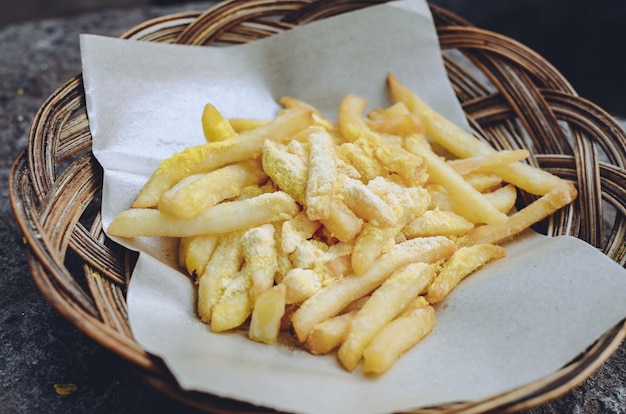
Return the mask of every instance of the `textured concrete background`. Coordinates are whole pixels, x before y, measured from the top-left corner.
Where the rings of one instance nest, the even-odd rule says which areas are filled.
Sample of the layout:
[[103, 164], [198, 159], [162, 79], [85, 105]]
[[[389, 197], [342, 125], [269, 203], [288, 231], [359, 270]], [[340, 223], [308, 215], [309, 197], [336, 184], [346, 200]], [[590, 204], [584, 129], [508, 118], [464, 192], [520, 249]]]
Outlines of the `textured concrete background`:
[[[36, 287], [28, 270], [20, 231], [14, 220], [9, 203], [7, 182], [12, 162], [24, 148], [30, 121], [41, 104], [55, 89], [80, 71], [78, 33], [89, 33], [117, 36], [136, 24], [157, 16], [183, 9], [202, 9], [209, 4], [202, 2], [180, 6], [152, 6], [148, 8], [110, 9], [106, 11], [78, 14], [68, 18], [40, 20], [0, 27], [0, 392], [0, 413], [162, 413], [196, 413], [159, 393], [139, 380], [123, 361], [86, 337], [53, 309]], [[597, 373], [571, 392], [547, 405], [531, 410], [526, 414], [571, 413], [626, 413], [626, 347], [622, 346]], [[476, 0], [466, 1], [440, 0], [436, 2], [447, 6], [483, 27], [496, 23], [487, 21], [487, 3], [492, 6], [490, 13], [512, 19], [516, 15], [497, 1]], [[572, 12], [568, 7], [549, 9], [558, 2], [526, 0], [535, 17], [502, 28], [528, 31], [534, 21], [543, 22], [554, 19], [554, 13], [565, 15]], [[569, 53], [585, 48], [564, 38], [546, 39], [544, 45], [557, 44]], [[79, 388], [73, 395], [58, 396], [52, 386], [57, 383], [75, 383]], [[579, 66], [596, 65], [595, 71], [610, 72], [600, 61], [588, 61], [578, 55]], [[595, 88], [604, 97], [618, 95], [623, 82], [619, 86]], [[532, 33], [541, 40], [541, 25]], [[0, 7], [0, 17], [6, 5], [4, 1]], [[599, 8], [603, 1], [592, 2]], [[31, 0], [21, 0], [26, 5]]]

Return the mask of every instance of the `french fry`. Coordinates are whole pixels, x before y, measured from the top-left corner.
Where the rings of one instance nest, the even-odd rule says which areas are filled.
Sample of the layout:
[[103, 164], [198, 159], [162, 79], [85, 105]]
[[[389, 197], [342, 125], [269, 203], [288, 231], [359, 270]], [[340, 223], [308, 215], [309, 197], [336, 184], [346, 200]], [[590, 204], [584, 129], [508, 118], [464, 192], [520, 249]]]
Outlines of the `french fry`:
[[239, 133], [256, 129], [269, 123], [271, 121], [268, 119], [259, 119], [237, 118], [231, 118], [228, 120], [233, 130], [237, 133]]
[[309, 135], [310, 156], [308, 173], [305, 196], [306, 212], [308, 217], [312, 220], [321, 220], [326, 219], [330, 216], [330, 212], [334, 191], [337, 174], [333, 140], [328, 133], [318, 133]]
[[425, 160], [423, 158], [408, 151], [403, 148], [393, 148], [385, 144], [379, 140], [376, 144], [376, 148], [373, 153], [376, 157], [389, 173], [394, 173], [401, 177], [404, 182], [407, 186], [421, 186], [426, 182], [429, 176], [427, 172]]
[[183, 237], [179, 239], [178, 254], [178, 258], [177, 262], [179, 267], [182, 268], [186, 268], [186, 262], [187, 250], [189, 246], [190, 241], [194, 238], [192, 237]]
[[305, 349], [313, 355], [321, 355], [329, 353], [340, 346], [347, 336], [351, 322], [358, 311], [356, 309], [349, 312], [338, 315], [319, 323], [313, 327], [304, 344]]
[[[381, 139], [379, 135], [370, 129], [363, 115], [367, 103], [367, 99], [354, 95], [347, 95], [341, 102], [338, 115], [339, 125], [344, 138], [349, 142], [358, 144], [354, 151], [345, 155], [353, 157], [362, 157], [363, 152], [371, 159], [371, 153], [379, 162], [384, 172], [374, 171], [364, 175], [368, 178], [383, 175], [385, 171], [399, 174], [402, 178], [412, 185], [420, 185], [424, 183], [427, 177], [422, 159], [406, 151], [400, 146], [391, 148]], [[375, 164], [369, 165], [365, 164], [360, 167], [369, 169], [379, 167]], [[353, 148], [346, 145], [346, 149]], [[421, 131], [420, 127], [417, 131]]]
[[283, 192], [273, 192], [242, 200], [225, 202], [215, 205], [192, 219], [183, 219], [151, 209], [134, 208], [120, 212], [109, 225], [108, 230], [111, 235], [122, 237], [148, 237], [153, 236], [184, 237], [202, 234], [220, 234], [256, 226], [267, 223], [289, 219], [299, 212], [299, 206], [290, 196]]
[[383, 253], [387, 251], [395, 245], [395, 238], [399, 230], [399, 226], [381, 228], [377, 226], [369, 224], [365, 224], [363, 228], [355, 240], [351, 260], [352, 268], [355, 274], [362, 274], [368, 270], [371, 266]]
[[294, 251], [290, 255], [291, 263], [293, 268], [311, 269], [318, 271], [322, 270], [322, 268], [325, 258], [325, 254], [328, 247], [324, 242], [313, 239], [309, 240], [303, 240]]
[[449, 211], [439, 210], [427, 210], [408, 224], [403, 229], [404, 234], [409, 238], [435, 236], [433, 235], [456, 236], [465, 234], [469, 231], [474, 228], [474, 224], [461, 216]]
[[237, 132], [233, 129], [231, 124], [221, 114], [215, 106], [209, 103], [205, 105], [201, 119], [202, 127], [205, 138], [208, 142], [220, 141], [232, 138], [237, 135]]
[[[390, 74], [387, 78], [391, 93], [396, 100], [404, 102], [411, 112], [417, 114], [423, 122], [427, 135], [458, 157], [463, 158], [493, 154], [496, 150], [486, 143], [478, 139], [468, 132], [457, 126], [430, 107], [414, 93], [400, 82], [394, 75]], [[495, 172], [506, 181], [532, 194], [539, 195], [544, 195], [558, 186], [562, 180], [548, 172], [520, 162], [515, 162], [504, 167], [498, 168]]]
[[367, 119], [371, 121], [379, 121], [395, 117], [402, 116], [406, 115], [411, 113], [407, 107], [404, 102], [398, 101], [385, 108], [377, 108], [373, 109], [367, 113]]
[[278, 262], [275, 243], [275, 230], [273, 224], [266, 224], [246, 230], [242, 237], [242, 252], [244, 259], [244, 264], [241, 272], [250, 280], [251, 285], [249, 292], [253, 303], [265, 291], [271, 288], [274, 283], [274, 277], [278, 267]]
[[351, 94], [347, 94], [341, 101], [338, 112], [338, 124], [344, 138], [349, 142], [354, 142], [361, 138], [370, 139], [377, 141], [378, 139], [369, 128], [363, 116], [368, 101], [365, 98]]
[[395, 272], [378, 288], [374, 291], [369, 299], [357, 313], [351, 321], [348, 334], [338, 351], [338, 358], [344, 367], [351, 372], [361, 360], [363, 352], [377, 333], [400, 313], [410, 302], [414, 300], [425, 287], [431, 282], [435, 275], [434, 267], [428, 264], [419, 262], [410, 264]]
[[364, 373], [380, 374], [386, 371], [409, 349], [419, 342], [432, 331], [435, 323], [435, 311], [422, 297], [418, 297], [407, 310], [380, 330], [363, 352], [363, 369]]
[[517, 189], [512, 184], [508, 184], [493, 191], [484, 194], [484, 196], [495, 208], [504, 213], [507, 214], [512, 210], [515, 205], [517, 198]]
[[279, 103], [286, 108], [302, 108], [311, 111], [313, 116], [315, 125], [322, 127], [329, 132], [335, 131], [337, 127], [334, 122], [333, 122], [322, 114], [319, 110], [313, 106], [303, 101], [293, 97], [285, 96], [279, 99]]
[[163, 193], [158, 203], [158, 210], [186, 219], [192, 218], [222, 201], [241, 195], [245, 188], [252, 185], [260, 185], [267, 179], [267, 175], [263, 172], [258, 162], [250, 160], [239, 163], [225, 166], [205, 174], [190, 176], [197, 177], [188, 183], [183, 180], [169, 190]]
[[240, 242], [241, 232], [233, 232], [222, 237], [220, 240], [199, 279], [198, 284], [198, 312], [202, 321], [206, 323], [210, 323], [214, 306], [222, 297], [226, 283], [230, 279], [236, 276], [243, 262], [242, 246]]
[[420, 187], [407, 187], [380, 177], [369, 181], [367, 185], [371, 190], [390, 206], [394, 212], [397, 226], [403, 227], [407, 223], [414, 218], [424, 213], [427, 209], [431, 202], [431, 197], [427, 189]]
[[211, 331], [216, 332], [224, 332], [239, 327], [247, 320], [251, 313], [253, 304], [249, 293], [249, 289], [251, 284], [250, 278], [245, 274], [240, 272], [236, 274], [228, 280], [228, 285], [224, 290], [222, 295], [212, 309], [210, 325]]
[[219, 235], [199, 235], [181, 239], [186, 241], [186, 245], [184, 261], [184, 266], [195, 281], [204, 272], [206, 265], [214, 251], [219, 241]]
[[322, 222], [329, 232], [340, 241], [350, 241], [359, 233], [363, 225], [363, 221], [343, 203], [338, 200], [334, 199], [331, 204], [330, 216]]
[[390, 206], [369, 188], [359, 180], [353, 179], [343, 175], [338, 176], [339, 191], [343, 201], [356, 215], [362, 219], [382, 227], [392, 227], [397, 225], [394, 213]]
[[509, 216], [507, 220], [503, 223], [495, 225], [486, 225], [477, 227], [469, 232], [462, 241], [462, 245], [469, 245], [483, 243], [491, 243], [496, 244], [510, 239], [524, 230], [547, 217], [576, 199], [577, 191], [575, 187], [572, 183], [563, 180], [560, 185], [555, 188], [551, 191], [515, 213]]
[[477, 191], [470, 185], [443, 160], [432, 151], [423, 136], [414, 136], [407, 137], [405, 142], [408, 150], [421, 156], [425, 161], [427, 165], [430, 178], [434, 181], [441, 185], [447, 190], [448, 194], [455, 202], [455, 206], [459, 207], [456, 212], [473, 222], [494, 224], [506, 221], [506, 215], [500, 212], [484, 198], [482, 194]]
[[286, 275], [282, 282], [286, 289], [285, 300], [287, 304], [301, 303], [302, 302], [310, 297], [322, 288], [322, 280], [319, 273], [311, 269], [293, 268]]
[[435, 183], [431, 183], [433, 184], [428, 184], [424, 187], [427, 191], [430, 197], [430, 203], [428, 208], [432, 210], [453, 211], [453, 203], [444, 187]]
[[401, 229], [411, 220], [425, 212], [430, 203], [430, 197], [425, 189], [418, 187], [406, 187], [389, 181], [381, 177], [370, 180], [367, 186], [390, 206], [393, 212], [397, 225], [392, 227], [380, 227], [373, 225], [365, 225], [355, 241], [351, 259], [353, 269], [356, 274], [364, 273], [380, 255], [391, 247], [397, 240], [397, 236], [401, 234]]
[[306, 184], [308, 177], [308, 167], [300, 157], [287, 151], [285, 147], [277, 143], [268, 140], [264, 143], [262, 161], [263, 168], [266, 173], [280, 189], [288, 194], [301, 204], [306, 200]]
[[443, 266], [433, 282], [428, 288], [426, 300], [432, 304], [441, 302], [463, 279], [477, 270], [489, 261], [506, 256], [506, 249], [496, 245], [486, 243], [484, 244], [477, 244], [459, 248]]
[[204, 172], [208, 172], [228, 164], [258, 157], [261, 153], [265, 139], [271, 139], [279, 141], [287, 141], [294, 134], [312, 125], [313, 121], [310, 111], [294, 109], [284, 111], [269, 123], [253, 130], [242, 133], [228, 140], [218, 141], [195, 147], [190, 147], [161, 162], [158, 167], [143, 187], [131, 207], [144, 208], [156, 206], [162, 194], [186, 176]]
[[498, 187], [502, 185], [502, 178], [495, 174], [491, 173], [487, 173], [476, 171], [462, 175], [467, 183], [469, 184], [479, 192], [484, 193]]
[[411, 134], [420, 133], [425, 133], [424, 128], [420, 118], [414, 114], [406, 113], [407, 114], [402, 114], [384, 117], [367, 123], [369, 128], [376, 132], [381, 133], [396, 135], [404, 137]]
[[360, 275], [349, 275], [339, 280], [335, 283], [321, 290], [305, 301], [292, 317], [292, 325], [299, 341], [303, 343], [314, 325], [337, 314], [349, 303], [367, 294], [379, 286], [395, 271], [411, 263], [418, 262], [432, 263], [438, 260], [449, 258], [456, 249], [456, 245], [444, 236], [428, 238], [417, 238], [396, 245], [390, 250], [379, 258], [366, 272]]
[[267, 344], [272, 344], [276, 342], [280, 331], [282, 318], [285, 313], [286, 306], [285, 301], [285, 289], [284, 285], [279, 284], [263, 292], [256, 300], [252, 313], [248, 335], [250, 339]]
[[478, 156], [467, 158], [457, 159], [448, 161], [448, 164], [454, 168], [457, 173], [464, 175], [474, 171], [491, 172], [501, 167], [506, 166], [514, 162], [528, 158], [529, 154], [529, 150], [504, 150], [485, 155]]

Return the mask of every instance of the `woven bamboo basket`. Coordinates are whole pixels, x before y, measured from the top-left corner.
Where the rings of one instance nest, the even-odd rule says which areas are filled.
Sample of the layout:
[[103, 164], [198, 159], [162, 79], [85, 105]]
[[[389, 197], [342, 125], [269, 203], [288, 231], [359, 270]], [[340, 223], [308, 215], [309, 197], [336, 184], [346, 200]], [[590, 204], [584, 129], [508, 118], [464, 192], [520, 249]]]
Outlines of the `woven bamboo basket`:
[[[10, 197], [15, 214], [28, 243], [27, 256], [31, 273], [41, 291], [60, 313], [92, 339], [122, 357], [154, 387], [192, 406], [211, 412], [267, 412], [261, 408], [203, 393], [182, 390], [160, 360], [145, 352], [133, 338], [128, 322], [125, 294], [135, 256], [109, 240], [103, 232], [99, 215], [102, 171], [91, 152], [91, 141], [81, 78], [79, 74], [61, 86], [45, 101], [33, 120], [26, 149], [14, 163], [10, 179]], [[509, 38], [476, 27], [444, 9], [431, 5], [449, 78], [476, 134], [499, 149], [528, 148], [532, 154], [529, 162], [576, 183], [580, 192], [577, 201], [538, 226], [538, 230], [549, 235], [569, 234], [586, 241], [623, 266], [626, 262], [626, 133], [612, 117], [596, 105], [578, 96], [566, 79], [541, 56]], [[205, 46], [248, 42], [288, 30], [294, 26], [372, 5], [383, 1], [274, 0], [234, 1], [221, 2], [207, 11], [169, 15], [145, 22], [121, 36], [128, 39]], [[418, 413], [471, 413], [497, 411], [514, 412], [542, 404], [567, 392], [587, 378], [618, 348], [626, 333], [624, 321], [607, 332], [576, 359], [546, 378], [488, 399], [414, 409]], [[531, 201], [531, 196], [522, 196], [518, 208]]]

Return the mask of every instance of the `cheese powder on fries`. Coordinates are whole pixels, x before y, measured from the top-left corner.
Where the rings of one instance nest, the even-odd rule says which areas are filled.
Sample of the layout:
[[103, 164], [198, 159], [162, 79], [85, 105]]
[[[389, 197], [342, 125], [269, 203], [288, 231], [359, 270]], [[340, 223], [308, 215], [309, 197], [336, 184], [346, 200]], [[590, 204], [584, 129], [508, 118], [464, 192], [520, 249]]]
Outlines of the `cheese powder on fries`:
[[[201, 124], [207, 142], [174, 155], [163, 161], [142, 189], [130, 209], [118, 213], [108, 228], [109, 235], [123, 237], [179, 237], [178, 265], [191, 276], [197, 286], [197, 314], [215, 333], [245, 328], [250, 339], [267, 344], [277, 343], [281, 331], [292, 332], [305, 350], [316, 355], [336, 351], [340, 363], [351, 372], [363, 361], [363, 372], [379, 374], [391, 368], [401, 355], [426, 337], [434, 329], [437, 303], [444, 301], [461, 282], [485, 265], [507, 255], [501, 244], [575, 200], [577, 193], [572, 183], [522, 162], [529, 154], [527, 150], [499, 151], [453, 124], [432, 109], [391, 74], [387, 79], [393, 101], [389, 107], [366, 110], [366, 99], [348, 94], [338, 108], [336, 122], [325, 117], [314, 107], [291, 96], [279, 99], [283, 109], [273, 120], [225, 119], [212, 103], [205, 106]], [[513, 213], [518, 189], [537, 195], [537, 200]]]

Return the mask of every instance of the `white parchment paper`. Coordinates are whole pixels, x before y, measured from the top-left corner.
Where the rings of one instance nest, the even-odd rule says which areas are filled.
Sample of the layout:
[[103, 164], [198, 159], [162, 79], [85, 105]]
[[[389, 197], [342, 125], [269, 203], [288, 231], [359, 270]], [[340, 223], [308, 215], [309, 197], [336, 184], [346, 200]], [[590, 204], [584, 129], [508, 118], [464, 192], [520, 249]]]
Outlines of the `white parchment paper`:
[[[195, 291], [189, 279], [175, 268], [176, 252], [172, 240], [156, 239], [115, 240], [141, 253], [129, 287], [127, 300], [132, 333], [147, 351], [162, 357], [183, 388], [203, 391], [285, 411], [331, 413], [368, 413], [389, 412], [449, 402], [481, 399], [531, 382], [559, 369], [626, 316], [626, 271], [590, 246], [571, 237], [546, 238], [530, 232], [507, 245], [509, 256], [493, 263], [462, 283], [436, 310], [437, 323], [434, 332], [402, 358], [391, 370], [379, 377], [365, 377], [358, 369], [351, 374], [341, 369], [334, 356], [316, 357], [288, 344], [268, 346], [247, 340], [242, 333], [213, 334], [195, 315]], [[204, 104], [211, 102], [227, 117], [267, 118], [276, 115], [278, 98], [288, 94], [312, 103], [333, 119], [341, 99], [349, 92], [368, 98], [370, 108], [388, 105], [384, 80], [390, 71], [438, 110], [458, 124], [465, 126], [464, 117], [445, 75], [432, 20], [425, 1], [397, 1], [310, 24], [273, 37], [244, 45], [214, 48], [166, 45], [82, 35], [83, 74], [94, 153], [104, 169], [102, 213], [105, 230], [115, 214], [128, 207], [159, 162], [174, 152], [204, 142], [200, 120]]]

